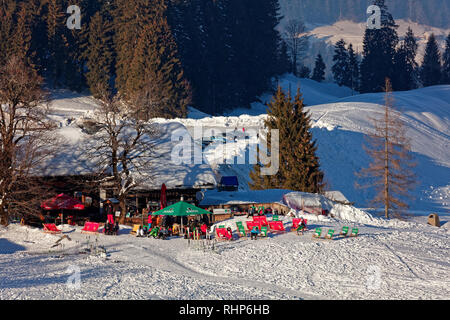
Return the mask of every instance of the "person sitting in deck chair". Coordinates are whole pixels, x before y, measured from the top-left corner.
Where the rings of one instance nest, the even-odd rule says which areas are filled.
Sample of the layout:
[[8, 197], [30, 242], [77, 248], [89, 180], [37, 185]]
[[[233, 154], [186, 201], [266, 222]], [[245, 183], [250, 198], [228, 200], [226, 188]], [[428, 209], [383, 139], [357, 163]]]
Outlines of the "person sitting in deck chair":
[[302, 218], [301, 222], [298, 227], [296, 231], [297, 231], [297, 235], [299, 235], [300, 231], [301, 232], [303, 236], [303, 234], [306, 229], [306, 225], [304, 220]]
[[161, 227], [158, 234], [158, 239], [162, 239], [165, 240], [167, 238], [168, 234], [168, 232], [166, 228], [165, 227]]
[[257, 237], [260, 232], [259, 233], [259, 228], [256, 226], [254, 226], [251, 231], [251, 240], [257, 240]]

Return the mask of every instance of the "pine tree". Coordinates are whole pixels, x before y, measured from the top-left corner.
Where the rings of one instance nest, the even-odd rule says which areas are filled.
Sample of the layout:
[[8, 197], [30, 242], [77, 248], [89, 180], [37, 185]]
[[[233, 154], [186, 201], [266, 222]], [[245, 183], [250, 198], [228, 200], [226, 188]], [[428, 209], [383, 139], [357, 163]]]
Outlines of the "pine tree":
[[183, 69], [179, 58], [176, 44], [167, 19], [167, 7], [164, 0], [140, 0], [132, 2], [119, 0], [116, 13], [117, 27], [116, 31], [117, 69], [117, 87], [123, 96], [131, 102], [139, 104], [146, 117], [160, 116], [165, 117], [185, 117], [187, 112], [187, 106], [190, 100], [190, 91], [189, 86], [184, 77]]
[[450, 34], [449, 34], [446, 40], [446, 45], [443, 57], [442, 77], [442, 83], [445, 84], [450, 84]]
[[352, 89], [352, 95], [355, 90], [358, 90], [359, 86], [359, 75], [360, 71], [358, 58], [353, 48], [353, 44], [349, 44], [348, 50], [349, 60], [349, 74], [348, 81], [349, 82], [344, 84]]
[[442, 78], [441, 73], [441, 57], [438, 45], [433, 33], [429, 38], [426, 46], [424, 58], [420, 73], [422, 84], [426, 87], [440, 84]]
[[389, 12], [384, 0], [375, 0], [374, 5], [380, 6], [381, 12], [381, 29], [366, 29], [363, 42], [364, 46], [363, 57], [360, 68], [360, 91], [364, 93], [373, 92], [383, 92], [385, 77], [392, 78], [394, 71], [394, 61], [395, 49], [398, 43], [397, 26], [392, 16]]
[[335, 53], [333, 57], [334, 64], [332, 67], [332, 71], [334, 78], [335, 82], [340, 86], [346, 85], [349, 82], [348, 79], [350, 75], [349, 70], [349, 53], [346, 48], [346, 42], [342, 39], [336, 43], [335, 48]]
[[415, 59], [418, 47], [418, 45], [412, 30], [410, 27], [408, 30], [404, 40], [400, 44], [396, 51], [394, 58], [394, 65], [393, 88], [396, 91], [401, 91], [413, 89], [417, 87], [417, 77], [416, 72], [417, 68], [417, 64]]
[[114, 59], [113, 48], [113, 37], [111, 21], [106, 12], [97, 12], [90, 20], [87, 43], [83, 55], [86, 60], [86, 77], [89, 88], [94, 97], [98, 98], [100, 93], [98, 89], [109, 91], [111, 91], [113, 86], [112, 83]]
[[368, 142], [364, 147], [371, 160], [369, 167], [362, 170], [357, 174], [362, 180], [367, 179], [361, 184], [356, 185], [362, 188], [374, 188], [376, 193], [374, 198], [372, 204], [376, 206], [384, 206], [385, 217], [388, 218], [393, 215], [400, 216], [408, 207], [406, 200], [410, 197], [410, 192], [414, 185], [415, 176], [412, 170], [415, 164], [412, 160], [412, 155], [410, 151], [409, 139], [406, 137], [405, 128], [400, 118], [400, 114], [394, 109], [394, 100], [392, 94], [392, 87], [389, 79], [386, 79], [385, 92], [385, 103], [383, 117], [376, 117], [371, 119], [374, 126], [375, 130], [368, 138]]
[[[310, 120], [310, 116], [304, 109], [304, 104], [302, 96], [299, 89], [293, 101], [290, 94], [286, 95], [279, 86], [277, 92], [268, 106], [268, 117], [264, 124], [268, 130], [268, 140], [270, 143], [270, 130], [275, 129], [279, 130], [279, 170], [275, 175], [265, 176], [261, 176], [261, 168], [263, 167], [261, 163], [256, 164], [250, 175], [251, 180], [250, 187], [257, 190], [275, 188], [289, 189], [298, 191], [316, 193], [321, 192], [323, 188], [323, 174], [320, 169], [319, 160], [315, 154], [317, 150], [315, 143], [312, 138]], [[269, 142], [268, 149], [272, 150]]]
[[311, 79], [316, 81], [318, 82], [322, 82], [324, 79], [325, 81], [325, 72], [326, 66], [320, 53], [318, 55], [316, 58], [315, 65]]

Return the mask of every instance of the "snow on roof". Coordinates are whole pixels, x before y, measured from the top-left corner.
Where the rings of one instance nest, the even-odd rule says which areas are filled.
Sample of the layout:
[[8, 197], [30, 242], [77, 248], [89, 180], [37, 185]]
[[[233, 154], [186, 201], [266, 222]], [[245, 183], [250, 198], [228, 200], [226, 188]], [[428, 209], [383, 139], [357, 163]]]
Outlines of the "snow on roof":
[[273, 189], [269, 189], [267, 190], [239, 191], [227, 191], [209, 190], [204, 193], [204, 197], [200, 204], [200, 205], [205, 206], [211, 205], [234, 204], [271, 203], [281, 202], [284, 195], [292, 192], [291, 190]]
[[350, 203], [348, 199], [344, 196], [342, 192], [338, 191], [325, 191], [324, 194], [325, 197], [333, 201], [343, 203], [345, 204]]
[[[162, 184], [165, 183], [168, 189], [180, 188], [205, 187], [215, 187], [217, 184], [214, 173], [209, 164], [205, 163], [199, 164], [186, 164], [190, 159], [193, 163], [193, 155], [183, 155], [183, 162], [179, 164], [172, 161], [172, 152], [176, 146], [181, 143], [178, 141], [172, 141], [172, 134], [179, 136], [186, 134], [190, 137], [188, 132], [184, 125], [178, 122], [166, 122], [162, 123], [158, 123], [158, 136], [150, 141], [153, 143], [155, 156], [152, 160], [147, 170], [141, 170], [140, 178], [144, 177], [144, 182], [136, 189], [149, 190], [160, 189]], [[94, 173], [95, 166], [91, 160], [87, 156], [84, 150], [89, 144], [89, 136], [82, 133], [83, 132], [74, 123], [69, 126], [58, 129], [58, 131], [65, 139], [65, 143], [61, 146], [59, 154], [50, 161], [42, 165], [38, 175], [43, 176], [64, 176], [85, 175]], [[194, 144], [194, 150], [201, 147]]]

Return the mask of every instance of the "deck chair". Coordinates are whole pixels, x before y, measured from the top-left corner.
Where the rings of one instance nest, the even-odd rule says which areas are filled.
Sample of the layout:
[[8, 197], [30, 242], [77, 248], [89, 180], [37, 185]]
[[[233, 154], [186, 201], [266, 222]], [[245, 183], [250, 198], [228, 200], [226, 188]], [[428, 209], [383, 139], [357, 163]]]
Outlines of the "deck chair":
[[180, 226], [177, 224], [173, 224], [172, 231], [172, 235], [177, 236], [180, 234]]
[[237, 221], [239, 222], [236, 222], [237, 229], [239, 237], [244, 237], [248, 236], [248, 234], [245, 229], [242, 223], [243, 222]]
[[253, 227], [256, 226], [259, 228], [260, 228], [260, 224], [258, 222], [254, 221], [246, 221], [247, 228], [249, 231], [252, 230]]
[[44, 233], [57, 234], [62, 233], [62, 231], [58, 229], [57, 228], [55, 224], [43, 224], [44, 228]]
[[343, 226], [340, 235], [347, 237], [348, 236], [349, 228], [348, 226]]
[[267, 237], [268, 235], [268, 227], [266, 226], [262, 226], [260, 230], [260, 236], [263, 237]]
[[330, 228], [328, 232], [325, 236], [325, 239], [332, 240], [332, 239], [334, 235], [335, 230], [331, 229]]
[[266, 216], [253, 216], [253, 221], [257, 223], [261, 226], [267, 226], [268, 224]]
[[85, 226], [84, 227], [81, 231], [81, 233], [97, 233], [97, 232], [99, 228], [99, 223], [91, 222], [85, 222]]
[[352, 228], [352, 233], [351, 231], [350, 237], [357, 237], [359, 232], [358, 228]]
[[133, 227], [132, 231], [129, 233], [132, 235], [136, 235], [138, 230], [139, 230], [140, 226], [140, 224], [134, 224]]
[[284, 232], [285, 230], [284, 226], [282, 222], [283, 221], [271, 221], [269, 224], [270, 230], [276, 232]]
[[222, 228], [218, 228], [217, 230], [216, 228], [217, 238], [219, 241], [224, 240], [228, 241], [232, 239], [232, 235], [229, 234], [227, 230], [228, 229]]
[[320, 240], [322, 233], [322, 228], [316, 228], [314, 234], [311, 236], [314, 238], [319, 238]]

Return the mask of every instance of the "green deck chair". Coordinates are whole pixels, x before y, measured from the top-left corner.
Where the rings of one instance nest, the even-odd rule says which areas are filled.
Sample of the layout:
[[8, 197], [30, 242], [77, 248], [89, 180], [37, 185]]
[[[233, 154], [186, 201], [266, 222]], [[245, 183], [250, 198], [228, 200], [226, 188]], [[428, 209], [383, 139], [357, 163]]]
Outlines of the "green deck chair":
[[327, 239], [332, 240], [332, 239], [334, 235], [335, 230], [331, 229], [330, 228], [326, 236], [324, 237]]
[[321, 238], [322, 230], [322, 228], [316, 228], [314, 234], [313, 233], [313, 238]]
[[352, 237], [356, 237], [358, 236], [358, 232], [359, 232], [358, 228], [352, 228], [352, 231], [350, 236]]
[[346, 237], [348, 236], [349, 228], [348, 226], [343, 226], [342, 228], [341, 235], [345, 236]]
[[261, 231], [260, 233], [261, 237], [267, 237], [268, 233], [268, 228], [267, 226], [263, 226], [261, 227]]
[[248, 235], [247, 234], [244, 227], [242, 222], [238, 221], [240, 222], [236, 222], [237, 227], [238, 229], [238, 233], [240, 237], [244, 237]]

